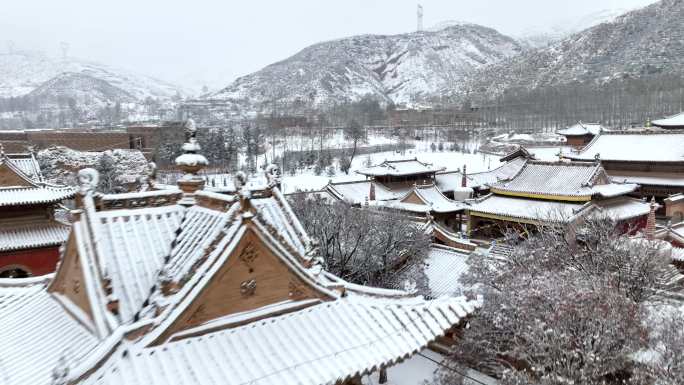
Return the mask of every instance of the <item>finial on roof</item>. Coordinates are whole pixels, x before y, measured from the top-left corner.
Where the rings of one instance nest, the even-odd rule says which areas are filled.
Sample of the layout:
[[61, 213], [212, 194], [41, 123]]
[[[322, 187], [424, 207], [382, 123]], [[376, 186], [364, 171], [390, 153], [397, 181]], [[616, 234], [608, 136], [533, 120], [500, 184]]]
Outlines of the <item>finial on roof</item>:
[[2, 143], [0, 143], [0, 156], [4, 156], [5, 155], [4, 151], [4, 147]]
[[94, 192], [98, 186], [99, 180], [99, 172], [92, 168], [84, 168], [79, 171], [77, 175], [78, 182], [79, 186], [79, 192], [84, 195], [90, 192]]
[[600, 153], [596, 153], [594, 157], [595, 161], [599, 161], [601, 160], [600, 155]]

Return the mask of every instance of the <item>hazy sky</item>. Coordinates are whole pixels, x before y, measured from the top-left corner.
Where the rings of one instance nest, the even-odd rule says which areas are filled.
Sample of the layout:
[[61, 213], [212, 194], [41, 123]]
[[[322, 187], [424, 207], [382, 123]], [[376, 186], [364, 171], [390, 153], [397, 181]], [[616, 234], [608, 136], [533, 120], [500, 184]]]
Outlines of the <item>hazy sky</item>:
[[[285, 58], [312, 43], [363, 33], [392, 34], [413, 31], [416, 27], [416, 0], [244, 0], [185, 0], [2, 0], [0, 7], [0, 41], [13, 41], [17, 48], [43, 50], [52, 55], [58, 55], [60, 41], [70, 42], [70, 56], [98, 61], [127, 68], [182, 84], [203, 84], [219, 87], [238, 76], [255, 71], [268, 64]], [[655, 2], [651, 0], [422, 0], [425, 27], [447, 20], [467, 21], [493, 27], [506, 34], [515, 35], [529, 29], [545, 29], [562, 22], [569, 22], [605, 9], [629, 9]], [[4, 42], [0, 46], [0, 52], [7, 51]]]

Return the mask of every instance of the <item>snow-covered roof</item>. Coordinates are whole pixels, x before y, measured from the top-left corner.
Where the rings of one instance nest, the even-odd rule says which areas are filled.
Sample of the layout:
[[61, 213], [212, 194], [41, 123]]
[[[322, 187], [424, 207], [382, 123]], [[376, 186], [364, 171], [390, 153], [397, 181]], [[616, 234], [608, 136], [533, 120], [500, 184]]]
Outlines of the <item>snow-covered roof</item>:
[[[466, 178], [467, 186], [474, 189], [479, 189], [486, 188], [491, 184], [503, 179], [508, 179], [519, 172], [522, 167], [526, 164], [528, 160], [522, 157], [518, 157], [508, 162], [493, 170], [477, 173], [467, 174]], [[440, 190], [445, 193], [448, 192], [457, 191], [462, 185], [462, 172], [451, 172], [449, 173], [440, 173], [435, 175], [435, 181]]]
[[674, 131], [654, 130], [652, 131], [614, 131], [604, 132], [597, 136], [579, 152], [573, 151], [563, 153], [563, 156], [569, 159], [584, 161], [593, 161], [597, 159], [604, 161], [643, 162], [684, 162], [684, 133]]
[[371, 184], [373, 184], [375, 189], [375, 200], [380, 201], [387, 201], [401, 198], [411, 188], [406, 186], [402, 189], [391, 190], [379, 183], [372, 181], [356, 181], [352, 182], [330, 183], [326, 186], [326, 190], [339, 200], [342, 200], [350, 204], [360, 204], [365, 202], [365, 200], [369, 198]]
[[562, 130], [557, 131], [558, 134], [566, 136], [576, 136], [593, 135], [597, 135], [604, 130], [600, 123], [584, 123], [580, 121], [574, 125]]
[[66, 363], [81, 361], [88, 356], [98, 343], [98, 339], [70, 315], [57, 296], [48, 292], [46, 286], [52, 276], [44, 276], [35, 278], [21, 279], [0, 279], [0, 339], [2, 343], [0, 363], [0, 383], [10, 385], [35, 384], [52, 384], [53, 371], [59, 366], [60, 359]]
[[626, 194], [635, 190], [638, 186], [634, 184], [623, 184], [611, 183], [603, 167], [597, 163], [581, 163], [528, 161], [517, 174], [506, 180], [491, 184], [491, 191], [498, 194], [528, 196], [539, 198], [550, 197], [577, 200], [590, 200], [593, 196], [612, 197]]
[[194, 385], [227, 384], [284, 384], [311, 385], [339, 383], [359, 375], [367, 374], [382, 366], [394, 364], [421, 350], [445, 332], [449, 325], [455, 325], [474, 310], [476, 304], [461, 298], [442, 298], [427, 302], [420, 300], [383, 300], [350, 296], [336, 301], [320, 303], [292, 313], [255, 322], [240, 327], [168, 343], [158, 347], [121, 350], [100, 370], [87, 379], [83, 384], [137, 384], [166, 383]]
[[621, 171], [611, 172], [609, 171], [610, 176], [613, 181], [617, 183], [631, 183], [646, 186], [673, 186], [684, 187], [684, 176], [680, 173], [646, 172], [635, 172]]
[[36, 187], [14, 187], [0, 188], [0, 207], [7, 206], [38, 204], [46, 204], [59, 202], [71, 198], [75, 195], [75, 189], [68, 187], [61, 187], [44, 185]]
[[379, 165], [355, 171], [359, 174], [369, 176], [406, 176], [428, 174], [444, 171], [446, 167], [440, 167], [430, 164], [422, 162], [416, 159], [409, 159], [405, 160], [387, 160]]
[[592, 213], [592, 215], [605, 215], [615, 220], [622, 221], [644, 216], [648, 214], [650, 210], [650, 204], [642, 200], [626, 197], [618, 197], [611, 199], [596, 201], [594, 205], [596, 209]]
[[[112, 292], [120, 301], [119, 312], [123, 322], [130, 321], [149, 297], [151, 289], [155, 284], [160, 271], [171, 251], [172, 244], [183, 221], [184, 225], [178, 239], [197, 228], [205, 227], [205, 223], [200, 223], [189, 212], [188, 216], [192, 221], [184, 221], [185, 207], [178, 205], [155, 207], [138, 210], [115, 210], [93, 213], [94, 230], [99, 236], [98, 259], [102, 269], [111, 280]], [[203, 218], [207, 227], [210, 223], [207, 218]]]
[[666, 128], [675, 127], [684, 127], [684, 112], [682, 112], [665, 118], [652, 121], [652, 125], [658, 127]]
[[428, 282], [432, 297], [438, 297], [446, 295], [462, 295], [465, 288], [461, 283], [460, 280], [461, 275], [468, 271], [469, 267], [467, 263], [470, 253], [458, 250], [450, 247], [439, 245], [432, 245], [425, 261], [425, 267], [424, 271], [428, 279]]
[[[18, 384], [80, 383], [97, 384], [111, 383], [146, 384], [155, 382], [201, 384], [252, 382], [256, 384], [329, 383], [367, 373], [410, 356], [451, 329], [480, 304], [463, 298], [446, 298], [430, 301], [412, 297], [405, 291], [379, 289], [349, 284], [325, 271], [312, 253], [313, 243], [276, 186], [258, 192], [243, 188], [234, 196], [201, 191], [194, 192], [192, 203], [178, 204], [173, 200], [151, 199], [155, 192], [143, 193], [147, 205], [101, 206], [102, 198], [114, 202], [140, 199], [140, 194], [102, 197], [92, 191], [98, 180], [91, 170], [80, 172], [79, 208], [73, 211], [72, 231], [56, 274], [43, 280], [30, 294], [34, 301], [0, 279], [0, 338], [13, 357], [0, 360], [0, 374], [11, 373]], [[260, 279], [255, 299], [243, 297], [243, 274]], [[254, 257], [250, 249], [265, 257], [267, 269], [259, 274], [247, 269]], [[227, 293], [224, 285], [237, 283], [240, 291]], [[205, 292], [222, 293], [218, 297], [207, 303]], [[167, 191], [158, 191], [161, 198], [168, 196]], [[52, 372], [61, 377], [53, 381]]]
[[[411, 212], [428, 213], [426, 212], [445, 213], [450, 213], [460, 211], [464, 209], [465, 205], [447, 198], [434, 184], [426, 185], [414, 186], [403, 198], [398, 201], [393, 201], [388, 204], [389, 207]], [[410, 201], [417, 199], [420, 203]]]
[[56, 246], [62, 244], [67, 238], [70, 230], [70, 226], [54, 221], [37, 221], [39, 222], [21, 223], [4, 223], [0, 224], [0, 252], [14, 250], [19, 250], [51, 246]]
[[74, 188], [49, 184], [36, 179], [26, 172], [34, 172], [27, 162], [19, 162], [18, 164], [3, 153], [0, 157], [0, 165], [4, 165], [13, 173], [16, 178], [10, 178], [5, 185], [0, 186], [0, 207], [7, 206], [56, 203], [74, 196], [76, 192]]
[[6, 154], [7, 158], [21, 170], [25, 174], [33, 180], [37, 182], [43, 181], [43, 179], [39, 163], [34, 156], [30, 153], [20, 153], [16, 154]]
[[482, 199], [472, 203], [469, 210], [470, 215], [477, 216], [494, 217], [494, 219], [499, 219], [518, 220], [522, 222], [528, 222], [535, 224], [546, 222], [552, 223], [557, 222], [567, 223], [572, 221], [581, 211], [588, 208], [590, 203], [585, 204], [579, 203], [563, 202], [544, 200], [536, 200], [503, 196], [491, 194]]
[[530, 199], [510, 197], [490, 194], [490, 195], [472, 204], [469, 213], [474, 216], [486, 217], [496, 219], [516, 221], [533, 224], [546, 223], [570, 223], [581, 217], [588, 215], [604, 215], [620, 221], [627, 220], [648, 214], [650, 208], [648, 203], [637, 199], [626, 197], [618, 197], [610, 199], [580, 203]]

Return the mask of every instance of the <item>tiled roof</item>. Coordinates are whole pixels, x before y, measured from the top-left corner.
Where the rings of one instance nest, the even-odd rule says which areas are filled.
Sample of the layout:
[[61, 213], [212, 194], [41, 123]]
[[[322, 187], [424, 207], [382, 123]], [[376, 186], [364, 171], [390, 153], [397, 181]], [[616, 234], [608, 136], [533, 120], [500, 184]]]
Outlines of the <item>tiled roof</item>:
[[42, 181], [42, 176], [40, 166], [38, 162], [35, 158], [31, 153], [23, 153], [21, 154], [6, 154], [7, 158], [21, 170], [25, 174], [33, 180], [37, 182]]
[[57, 298], [46, 291], [46, 286], [51, 276], [37, 278], [21, 279], [0, 279], [0, 339], [2, 343], [0, 358], [0, 383], [10, 385], [39, 384], [51, 384], [53, 371], [58, 366], [61, 359], [68, 363], [85, 359], [98, 343], [97, 339], [73, 317], [69, 315]]
[[292, 313], [251, 323], [245, 326], [169, 343], [158, 347], [120, 352], [107, 364], [83, 383], [88, 384], [112, 384], [145, 385], [155, 383], [170, 383], [179, 385], [248, 384], [308, 385], [333, 384], [373, 371], [381, 366], [393, 364], [419, 351], [473, 311], [476, 304], [461, 298], [444, 298], [427, 302], [420, 300], [382, 300], [350, 296], [340, 300], [318, 304]]
[[[151, 289], [156, 282], [159, 272], [169, 256], [172, 244], [183, 219], [185, 208], [177, 205], [131, 210], [117, 210], [98, 212], [93, 230], [97, 233], [100, 241], [98, 245], [99, 260], [102, 270], [106, 272], [111, 281], [113, 293], [120, 301], [120, 314], [123, 321], [130, 321], [150, 295]], [[186, 224], [185, 230], [189, 231], [193, 227]]]
[[67, 238], [70, 230], [70, 226], [54, 221], [41, 221], [34, 223], [22, 223], [18, 224], [4, 223], [0, 225], [0, 251], [19, 250], [51, 246], [56, 246], [62, 244]]
[[665, 118], [652, 121], [652, 125], [660, 127], [684, 127], [684, 112], [679, 113]]
[[610, 197], [627, 194], [635, 190], [637, 186], [633, 184], [618, 184], [610, 183], [608, 176], [599, 164], [591, 163], [576, 163], [560, 162], [552, 163], [546, 162], [530, 161], [514, 176], [507, 180], [491, 184], [492, 192], [500, 194], [532, 194], [569, 197], [583, 197], [588, 200], [595, 195]]
[[383, 201], [399, 199], [411, 188], [407, 186], [402, 189], [395, 190], [391, 190], [379, 183], [368, 181], [358, 181], [356, 182], [352, 182], [332, 183], [327, 185], [326, 188], [333, 196], [350, 204], [360, 204], [365, 202], [370, 193], [370, 185], [374, 183], [376, 200]]
[[60, 187], [45, 185], [46, 186], [28, 187], [16, 187], [0, 188], [0, 207], [5, 206], [36, 204], [46, 204], [59, 202], [63, 200], [72, 198], [75, 194], [75, 189], [68, 187]]
[[598, 123], [586, 123], [578, 122], [578, 123], [565, 129], [557, 131], [558, 134], [568, 136], [597, 135], [603, 131], [602, 126]]
[[[527, 163], [527, 159], [520, 157], [508, 162], [493, 170], [477, 173], [467, 174], [467, 187], [478, 189], [486, 188], [491, 184], [503, 179], [508, 179], [518, 173], [523, 166]], [[462, 173], [458, 172], [444, 173], [436, 174], [435, 179], [437, 185], [442, 192], [458, 191], [461, 187], [462, 181]]]
[[580, 203], [563, 202], [509, 197], [492, 194], [470, 205], [470, 215], [484, 214], [486, 216], [495, 216], [513, 219], [518, 219], [524, 222], [528, 221], [534, 223], [542, 222], [553, 223], [568, 223], [580, 216], [591, 215], [605, 215], [617, 220], [626, 220], [648, 214], [649, 210], [649, 204], [637, 199], [626, 197], [620, 197], [592, 202]]
[[[392, 202], [389, 206], [397, 209], [414, 212], [419, 212], [423, 213], [427, 212], [448, 213], [464, 210], [464, 205], [458, 202], [452, 200], [443, 195], [435, 185], [425, 185], [423, 186], [416, 186], [410, 191], [399, 202]], [[425, 204], [410, 203], [405, 200], [412, 194], [416, 194]]]
[[572, 151], [563, 153], [563, 156], [570, 159], [586, 161], [593, 161], [597, 158], [604, 161], [647, 162], [684, 162], [684, 133], [674, 131], [658, 130], [651, 131], [615, 131], [605, 132], [597, 136], [579, 152]]
[[643, 172], [629, 172], [621, 171], [611, 172], [609, 171], [610, 176], [613, 181], [617, 183], [632, 183], [641, 185], [660, 186], [675, 186], [684, 187], [684, 176], [680, 173]]
[[427, 257], [425, 261], [425, 267], [424, 271], [427, 277], [432, 297], [439, 297], [445, 295], [462, 295], [465, 288], [460, 281], [461, 275], [468, 271], [469, 267], [467, 261], [471, 254], [448, 247], [439, 245], [433, 245], [430, 249]]
[[597, 208], [591, 213], [601, 215], [605, 215], [619, 221], [632, 219], [638, 217], [647, 215], [650, 210], [650, 204], [642, 200], [626, 197], [618, 197], [618, 198], [596, 201], [593, 205]]
[[589, 204], [526, 199], [502, 196], [490, 194], [490, 195], [476, 202], [472, 203], [469, 211], [471, 215], [482, 214], [500, 216], [513, 219], [518, 219], [526, 221], [543, 222], [569, 222], [582, 210], [588, 208]]
[[440, 172], [445, 170], [445, 167], [440, 167], [418, 161], [417, 159], [411, 159], [407, 160], [402, 160], [386, 161], [379, 165], [363, 169], [356, 171], [360, 174], [370, 176], [406, 176], [424, 174]]

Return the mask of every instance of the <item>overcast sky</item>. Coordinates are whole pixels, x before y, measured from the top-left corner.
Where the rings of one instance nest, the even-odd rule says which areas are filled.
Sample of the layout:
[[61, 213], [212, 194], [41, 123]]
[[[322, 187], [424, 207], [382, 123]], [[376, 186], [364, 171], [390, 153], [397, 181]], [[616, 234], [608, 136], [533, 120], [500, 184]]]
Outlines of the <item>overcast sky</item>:
[[[0, 40], [13, 41], [17, 48], [43, 50], [52, 55], [58, 55], [60, 41], [69, 42], [72, 56], [124, 67], [167, 80], [187, 85], [207, 83], [214, 88], [222, 86], [238, 76], [255, 71], [270, 63], [283, 59], [312, 43], [364, 33], [391, 34], [414, 31], [416, 27], [416, 0], [255, 0], [119, 0], [111, 1], [89, 0], [2, 0], [0, 7]], [[531, 29], [544, 30], [560, 23], [569, 23], [590, 14], [607, 9], [630, 9], [656, 2], [650, 0], [423, 0], [425, 27], [447, 20], [467, 21], [493, 27], [505, 34], [517, 35]], [[0, 46], [0, 52], [6, 51], [6, 47]]]

